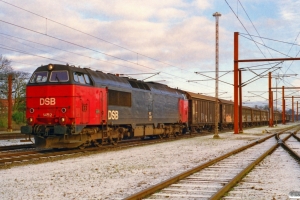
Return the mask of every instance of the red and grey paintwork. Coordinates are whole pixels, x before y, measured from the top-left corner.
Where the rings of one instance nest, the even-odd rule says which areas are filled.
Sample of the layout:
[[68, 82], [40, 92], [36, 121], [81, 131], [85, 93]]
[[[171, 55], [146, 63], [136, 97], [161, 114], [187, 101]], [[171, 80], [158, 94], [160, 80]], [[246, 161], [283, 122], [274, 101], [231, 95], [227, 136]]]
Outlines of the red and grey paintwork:
[[104, 143], [114, 143], [124, 138], [155, 136], [165, 137], [174, 134], [183, 133], [187, 130], [188, 114], [188, 102], [184, 92], [179, 90], [170, 88], [165, 85], [153, 82], [144, 82], [88, 69], [65, 65], [54, 65], [50, 64], [36, 69], [27, 85], [26, 94], [26, 101], [27, 105], [26, 114], [28, 125], [21, 127], [21, 133], [33, 135], [35, 138], [35, 146], [56, 148], [67, 147], [67, 148], [88, 146], [92, 144], [97, 145]]
[[[55, 65], [49, 64], [36, 69], [27, 85], [26, 93], [26, 107], [27, 126], [21, 127], [21, 133], [35, 136], [35, 146], [42, 147], [63, 148], [82, 147], [107, 143], [115, 143], [122, 139], [138, 137], [142, 138], [149, 137], [166, 137], [192, 131], [213, 130], [215, 125], [215, 98], [203, 95], [171, 88], [160, 83], [140, 81], [98, 71], [66, 65]], [[243, 106], [242, 113], [243, 127], [251, 126], [268, 125], [269, 116], [268, 111]], [[220, 113], [218, 123], [219, 129], [233, 128], [234, 122], [233, 101], [218, 99]], [[275, 113], [276, 122], [281, 123], [281, 113]], [[288, 121], [291, 116], [287, 116]]]

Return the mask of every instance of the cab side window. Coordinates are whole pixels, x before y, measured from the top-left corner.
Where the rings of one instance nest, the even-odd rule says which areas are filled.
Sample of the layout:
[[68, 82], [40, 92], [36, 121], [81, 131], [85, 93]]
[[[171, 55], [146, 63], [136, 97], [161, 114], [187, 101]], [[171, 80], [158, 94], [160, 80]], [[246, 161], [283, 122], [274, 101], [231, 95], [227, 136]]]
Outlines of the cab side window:
[[90, 79], [88, 75], [80, 72], [75, 72], [73, 73], [74, 81], [82, 84], [92, 85], [91, 84], [91, 83]]
[[89, 84], [91, 84], [91, 82], [88, 75], [86, 74], [84, 74], [84, 78], [86, 83]]

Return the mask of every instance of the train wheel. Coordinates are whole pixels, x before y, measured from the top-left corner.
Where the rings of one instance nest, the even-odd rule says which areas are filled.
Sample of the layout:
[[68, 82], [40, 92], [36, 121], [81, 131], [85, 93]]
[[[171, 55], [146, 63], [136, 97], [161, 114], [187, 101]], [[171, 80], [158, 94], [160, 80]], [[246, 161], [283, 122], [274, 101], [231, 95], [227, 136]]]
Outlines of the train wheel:
[[119, 137], [115, 138], [110, 137], [109, 139], [109, 143], [113, 145], [117, 145], [119, 141]]
[[92, 141], [93, 146], [98, 147], [102, 146], [95, 140]]
[[91, 146], [91, 145], [90, 141], [86, 141], [86, 142], [79, 146], [78, 148], [81, 149], [85, 149], [85, 147]]
[[113, 145], [117, 145], [119, 141], [119, 139], [117, 138], [115, 138], [111, 140], [111, 144]]

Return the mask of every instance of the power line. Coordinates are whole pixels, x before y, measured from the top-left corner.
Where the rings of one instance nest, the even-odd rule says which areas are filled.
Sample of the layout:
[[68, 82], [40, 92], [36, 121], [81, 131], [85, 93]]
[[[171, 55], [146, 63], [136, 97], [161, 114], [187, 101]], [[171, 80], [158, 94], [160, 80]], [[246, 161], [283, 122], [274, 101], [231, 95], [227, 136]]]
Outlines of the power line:
[[[50, 60], [56, 61], [62, 63], [71, 63], [69, 62], [63, 61], [47, 57], [34, 54], [28, 52], [13, 48], [7, 47], [9, 46], [1, 45], [4, 47], [0, 47], [0, 48], [16, 52], [25, 54], [38, 57]], [[182, 79], [186, 81], [188, 80], [186, 79], [169, 73], [163, 72], [162, 73], [178, 78]], [[204, 84], [196, 83], [202, 85]], [[132, 67], [128, 67], [126, 68], [130, 68]], [[73, 63], [72, 63], [70, 64], [75, 64]], [[207, 86], [205, 87], [210, 87], [208, 86]], [[2, 21], [1, 19], [0, 21]]]
[[[118, 47], [136, 54], [150, 59], [163, 64], [177, 68], [182, 70], [182, 68], [177, 67], [173, 65], [159, 60], [143, 54], [137, 52], [122, 46], [116, 44], [107, 40], [95, 36], [80, 30], [69, 26], [51, 19], [47, 18], [43, 16], [33, 12], [20, 7], [2, 0], [0, 0], [2, 2], [9, 5], [19, 9], [37, 16], [43, 18], [47, 21], [51, 21], [52, 22], [68, 28], [73, 30], [91, 37], [102, 41]], [[46, 34], [47, 36], [47, 33]]]
[[[91, 59], [92, 59], [103, 62], [114, 65], [122, 67], [130, 68], [135, 69], [135, 68], [125, 66], [111, 62], [108, 61], [95, 58], [81, 54], [70, 51], [64, 50], [63, 49], [54, 47], [40, 43], [28, 40], [18, 37], [10, 35], [4, 33], [0, 33], [0, 34], [4, 35], [18, 39], [32, 43], [47, 47], [58, 50], [62, 51], [76, 55]], [[22, 44], [41, 51], [44, 51], [37, 48], [33, 47], [29, 45], [27, 45], [18, 41], [17, 41], [10, 39], [10, 40], [21, 43]]]
[[[263, 44], [265, 45], [265, 44], [262, 39], [258, 31], [250, 18], [247, 12], [240, 1], [241, 0], [238, 0], [238, 1], [243, 9], [249, 20], [254, 28], [256, 32], [259, 36]], [[269, 54], [272, 56], [270, 52], [269, 51], [268, 49]]]
[[69, 63], [64, 61], [63, 61], [51, 58], [49, 58], [44, 56], [36, 55], [31, 53], [16, 49], [8, 47], [9, 46], [1, 45], [0, 43], [0, 48], [3, 49], [16, 52], [25, 54], [33, 56], [38, 57], [45, 59], [51, 60], [61, 63]]
[[[256, 42], [249, 33], [245, 26], [234, 11], [233, 10], [227, 1], [228, 0], [225, 0], [225, 1], [233, 13], [241, 24], [251, 38], [252, 39], [246, 38], [253, 41], [259, 50], [263, 55], [266, 59], [266, 57], [259, 47], [259, 46], [257, 45], [261, 43]], [[269, 48], [271, 47], [267, 47], [264, 43], [261, 36], [260, 35], [257, 30], [249, 16], [241, 3], [240, 0], [238, 0], [238, 1], [242, 7], [248, 18], [256, 31], [263, 43], [264, 44], [260, 44], [268, 48]], [[271, 49], [280, 53], [282, 54], [284, 54], [280, 52], [271, 48]], [[269, 53], [270, 53], [269, 49], [267, 49]], [[285, 55], [289, 57], [291, 56]], [[251, 83], [250, 81], [248, 84]], [[286, 71], [285, 74], [287, 71], [286, 69]], [[248, 80], [249, 81], [252, 79]], [[299, 52], [300, 54], [300, 51]]]
[[[48, 34], [46, 29], [46, 33], [44, 33], [30, 29], [30, 28], [25, 27], [15, 24], [2, 20], [0, 20], [0, 22], [4, 23], [20, 28], [48, 37], [76, 46], [105, 55], [116, 59], [146, 68], [153, 70], [157, 70], [156, 69], [127, 60], [99, 51], [90, 48], [71, 42], [52, 36]], [[48, 19], [50, 21], [61, 25], [89, 36], [103, 41], [108, 43], [119, 47], [145, 57], [153, 60], [176, 68], [182, 70], [193, 73], [189, 71], [161, 61], [156, 59], [139, 53], [126, 48], [108, 41], [104, 40], [103, 39], [84, 32], [55, 21], [42, 16], [33, 12], [29, 11], [17, 6], [7, 2], [0, 0], [0, 1], [9, 5], [17, 8], [35, 15], [45, 19], [47, 24]], [[178, 78], [186, 80], [186, 79], [166, 72], [162, 72], [162, 73]], [[7, 50], [11, 50], [13, 49], [9, 49]], [[32, 55], [34, 54], [30, 54], [28, 55]], [[21, 50], [16, 50], [19, 51]], [[48, 59], [50, 58], [45, 58]], [[199, 84], [202, 85], [204, 84]], [[205, 86], [208, 87], [210, 86]]]
[[[238, 17], [235, 12], [234, 12], [232, 8], [227, 1], [228, 0], [225, 0], [225, 1], [233, 13], [241, 24], [247, 33], [250, 35], [250, 34], [245, 26], [242, 22]], [[263, 55], [265, 57], [266, 59], [266, 57], [262, 51], [258, 46], [256, 43], [255, 44], [259, 50]]]
[[288, 57], [292, 58], [293, 57], [289, 56], [288, 55], [281, 52], [277, 50], [267, 46], [264, 44], [258, 42], [250, 38], [245, 37], [247, 36], [240, 35], [243, 37], [254, 42], [254, 43], [259, 44], [267, 48], [268, 49], [272, 49], [270, 50], [276, 51], [276, 52]]
[[289, 44], [297, 46], [300, 46], [299, 44], [291, 43], [292, 42], [287, 42], [280, 40], [270, 38], [253, 35], [251, 35], [244, 33], [239, 33], [242, 35], [248, 35], [252, 37], [258, 37], [268, 40], [277, 42], [282, 43]]

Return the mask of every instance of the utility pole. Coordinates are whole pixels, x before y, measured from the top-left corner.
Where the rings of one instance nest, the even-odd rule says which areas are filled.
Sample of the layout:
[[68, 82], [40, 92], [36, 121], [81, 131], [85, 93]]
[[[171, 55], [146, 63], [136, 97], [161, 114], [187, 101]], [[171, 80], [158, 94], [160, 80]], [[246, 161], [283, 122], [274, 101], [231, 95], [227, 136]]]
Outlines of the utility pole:
[[7, 130], [8, 132], [12, 132], [12, 74], [9, 74], [8, 77], [8, 126]]
[[219, 33], [218, 28], [219, 22], [219, 18], [221, 15], [221, 14], [217, 12], [212, 15], [216, 18], [216, 64], [216, 71], [215, 88], [215, 96], [216, 100], [215, 105], [215, 132], [213, 138], [219, 138], [218, 131], [219, 112], [218, 95], [218, 80], [219, 74], [218, 76], [219, 66]]

